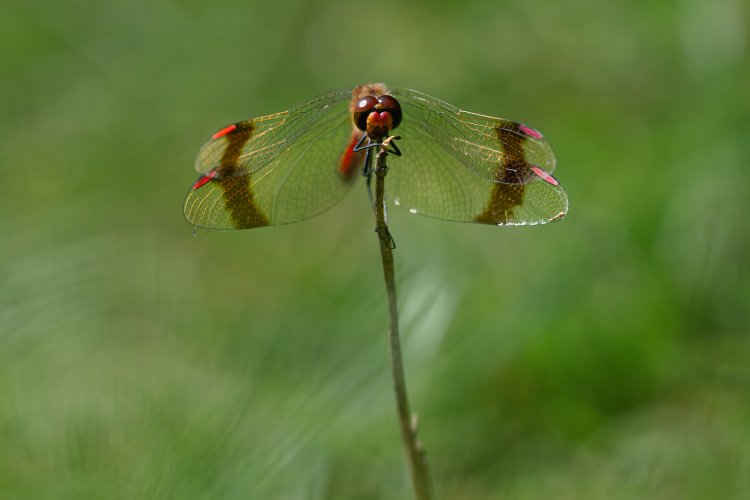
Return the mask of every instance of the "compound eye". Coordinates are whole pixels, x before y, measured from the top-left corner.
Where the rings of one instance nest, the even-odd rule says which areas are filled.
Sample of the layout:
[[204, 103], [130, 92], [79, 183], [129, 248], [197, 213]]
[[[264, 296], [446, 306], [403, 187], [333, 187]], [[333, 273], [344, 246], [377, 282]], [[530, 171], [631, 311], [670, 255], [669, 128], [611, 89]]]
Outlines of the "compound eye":
[[397, 99], [389, 95], [383, 95], [378, 98], [378, 102], [383, 106], [384, 110], [389, 112], [392, 117], [392, 129], [394, 129], [401, 123], [402, 119], [402, 110], [400, 104]]
[[385, 109], [389, 111], [399, 106], [398, 101], [393, 97], [389, 95], [381, 95], [377, 101], [382, 104]]
[[353, 116], [354, 122], [359, 130], [366, 131], [367, 127], [367, 118], [370, 113], [378, 103], [378, 99], [372, 96], [365, 96], [357, 101], [354, 107]]
[[376, 104], [378, 103], [378, 99], [373, 96], [365, 96], [356, 103], [354, 111], [357, 112], [367, 112], [373, 109]]

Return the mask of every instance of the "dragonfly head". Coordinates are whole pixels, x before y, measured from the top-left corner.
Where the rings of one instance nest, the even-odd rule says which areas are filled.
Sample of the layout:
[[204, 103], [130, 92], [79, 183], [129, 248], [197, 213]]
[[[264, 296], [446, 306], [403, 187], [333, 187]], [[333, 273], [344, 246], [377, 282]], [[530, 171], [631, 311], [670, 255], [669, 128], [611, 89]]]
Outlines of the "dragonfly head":
[[361, 131], [366, 132], [369, 137], [376, 139], [384, 138], [389, 135], [390, 131], [398, 127], [402, 120], [402, 112], [400, 104], [395, 98], [389, 95], [382, 95], [378, 97], [368, 95], [361, 98], [354, 104], [353, 115], [353, 119], [356, 126]]

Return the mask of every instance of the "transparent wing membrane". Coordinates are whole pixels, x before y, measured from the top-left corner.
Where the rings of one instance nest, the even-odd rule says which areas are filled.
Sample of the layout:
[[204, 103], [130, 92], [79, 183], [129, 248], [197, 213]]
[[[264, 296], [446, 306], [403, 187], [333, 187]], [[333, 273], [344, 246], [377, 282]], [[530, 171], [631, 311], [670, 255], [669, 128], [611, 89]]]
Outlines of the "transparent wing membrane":
[[[394, 89], [388, 92], [400, 102], [403, 120], [400, 126], [390, 133], [403, 137], [397, 144], [404, 156], [390, 156], [385, 195], [394, 203], [414, 213], [445, 220], [502, 225], [532, 225], [558, 220], [567, 213], [568, 201], [565, 192], [551, 173], [555, 167], [554, 153], [542, 134], [524, 124], [468, 112], [416, 91], [405, 89]], [[200, 150], [195, 167], [202, 174], [185, 197], [184, 214], [193, 225], [210, 228], [247, 228], [290, 223], [314, 216], [335, 204], [343, 197], [361, 170], [364, 152], [356, 153], [351, 150], [363, 133], [353, 129], [349, 106], [353, 90], [338, 90], [314, 98], [286, 111], [229, 125], [216, 132]]]

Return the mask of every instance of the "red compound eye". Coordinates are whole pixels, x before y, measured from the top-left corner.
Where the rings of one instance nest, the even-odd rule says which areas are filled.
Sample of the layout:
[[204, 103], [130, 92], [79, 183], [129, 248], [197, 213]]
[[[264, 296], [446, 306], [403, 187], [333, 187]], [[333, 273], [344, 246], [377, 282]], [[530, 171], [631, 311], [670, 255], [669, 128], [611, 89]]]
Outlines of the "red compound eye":
[[378, 103], [378, 99], [372, 96], [365, 96], [358, 101], [355, 105], [353, 113], [353, 116], [355, 124], [359, 130], [366, 131], [367, 127], [367, 117]]
[[399, 102], [393, 97], [389, 95], [384, 95], [378, 98], [378, 103], [382, 105], [385, 111], [387, 111], [391, 114], [393, 122], [392, 127], [394, 130], [401, 123], [402, 119], [402, 110]]

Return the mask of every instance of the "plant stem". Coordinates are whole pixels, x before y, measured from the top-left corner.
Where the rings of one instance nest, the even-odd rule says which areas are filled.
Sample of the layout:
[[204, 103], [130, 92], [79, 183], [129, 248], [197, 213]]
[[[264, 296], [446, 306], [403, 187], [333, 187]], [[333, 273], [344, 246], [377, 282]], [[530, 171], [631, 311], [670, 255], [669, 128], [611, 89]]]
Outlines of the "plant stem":
[[426, 454], [423, 446], [417, 436], [417, 420], [416, 415], [412, 418], [409, 407], [400, 344], [393, 250], [394, 246], [387, 224], [384, 191], [384, 183], [387, 170], [386, 164], [387, 148], [393, 138], [391, 136], [383, 142], [376, 156], [375, 167], [376, 186], [375, 191], [376, 232], [378, 233], [386, 288], [388, 298], [390, 319], [388, 333], [390, 357], [397, 409], [403, 442], [415, 496], [419, 500], [428, 500], [432, 498], [432, 491]]

